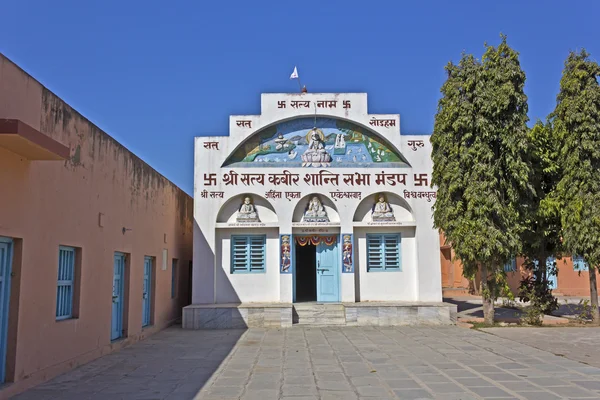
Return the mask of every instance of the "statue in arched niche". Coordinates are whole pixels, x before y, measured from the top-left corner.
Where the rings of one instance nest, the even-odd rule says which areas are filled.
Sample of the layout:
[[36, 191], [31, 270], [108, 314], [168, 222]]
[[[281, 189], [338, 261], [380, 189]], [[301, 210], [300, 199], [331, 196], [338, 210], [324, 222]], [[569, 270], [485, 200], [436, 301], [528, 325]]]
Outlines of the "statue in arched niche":
[[243, 201], [238, 210], [236, 221], [238, 222], [260, 222], [260, 220], [252, 199], [250, 196], [245, 196]]
[[325, 210], [319, 198], [315, 194], [310, 200], [304, 213], [303, 222], [329, 222], [329, 219]]
[[384, 194], [380, 192], [380, 194], [376, 196], [377, 200], [374, 204], [372, 208], [372, 221], [396, 221], [394, 216], [393, 211], [390, 205], [387, 201]]

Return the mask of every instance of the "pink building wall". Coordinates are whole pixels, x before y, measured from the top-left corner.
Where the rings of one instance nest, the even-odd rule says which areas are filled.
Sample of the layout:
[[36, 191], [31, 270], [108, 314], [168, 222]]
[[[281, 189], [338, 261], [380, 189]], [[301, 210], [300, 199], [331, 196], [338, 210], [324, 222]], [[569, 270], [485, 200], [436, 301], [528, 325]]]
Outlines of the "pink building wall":
[[[8, 383], [0, 393], [0, 399], [7, 397], [102, 355], [139, 340], [169, 325], [181, 315], [181, 307], [188, 304], [189, 263], [192, 259], [192, 199], [185, 193], [89, 121], [13, 63], [0, 54], [0, 119], [17, 119], [70, 148], [70, 158], [63, 161], [29, 160], [0, 146], [0, 236], [15, 238], [8, 335], [7, 378]], [[81, 248], [81, 274], [78, 318], [59, 321], [55, 319], [59, 244]], [[128, 254], [125, 288], [124, 323], [124, 339], [114, 342], [110, 341], [113, 274], [113, 256], [116, 251]], [[155, 256], [152, 325], [142, 330], [142, 295], [144, 256]], [[172, 259], [178, 259], [177, 289], [175, 298], [171, 298]], [[162, 248], [168, 249], [167, 270], [162, 270]]]

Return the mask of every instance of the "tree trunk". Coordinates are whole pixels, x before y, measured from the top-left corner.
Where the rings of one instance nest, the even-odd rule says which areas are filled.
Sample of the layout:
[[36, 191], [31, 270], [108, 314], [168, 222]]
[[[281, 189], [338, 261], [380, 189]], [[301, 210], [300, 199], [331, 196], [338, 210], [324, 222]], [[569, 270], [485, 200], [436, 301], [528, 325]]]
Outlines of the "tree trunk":
[[488, 278], [487, 265], [482, 263], [481, 268], [481, 290], [483, 305], [484, 323], [489, 325], [493, 325], [494, 321], [494, 306], [492, 294], [491, 289], [488, 284]]
[[596, 278], [596, 267], [592, 267], [590, 264], [589, 271], [590, 291], [592, 314], [592, 323], [596, 325], [600, 325], [600, 315], [598, 305], [599, 307], [598, 300], [598, 294]]

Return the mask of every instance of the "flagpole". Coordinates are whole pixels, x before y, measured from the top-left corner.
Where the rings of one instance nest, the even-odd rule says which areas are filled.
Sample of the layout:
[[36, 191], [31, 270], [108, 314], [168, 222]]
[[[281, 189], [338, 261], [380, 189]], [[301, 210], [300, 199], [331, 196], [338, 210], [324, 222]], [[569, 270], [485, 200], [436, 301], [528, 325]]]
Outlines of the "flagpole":
[[297, 80], [298, 80], [300, 92], [302, 92], [302, 87], [299, 76], [298, 76]]

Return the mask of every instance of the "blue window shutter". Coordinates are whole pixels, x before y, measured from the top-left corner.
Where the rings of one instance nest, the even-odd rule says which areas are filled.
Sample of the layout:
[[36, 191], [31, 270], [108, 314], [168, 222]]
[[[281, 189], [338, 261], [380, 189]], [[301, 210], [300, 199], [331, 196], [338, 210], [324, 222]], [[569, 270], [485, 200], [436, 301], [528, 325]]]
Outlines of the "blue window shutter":
[[249, 238], [249, 272], [261, 272], [265, 270], [265, 237], [259, 236], [253, 236]]
[[231, 271], [232, 273], [239, 272], [244, 272], [248, 270], [248, 238], [243, 236], [233, 236], [231, 242], [232, 250]]
[[369, 234], [367, 237], [367, 266], [368, 270], [383, 270], [384, 268], [383, 243], [383, 235], [373, 235]]
[[59, 320], [72, 318], [73, 308], [74, 279], [75, 271], [75, 249], [71, 247], [61, 246], [59, 248], [59, 258], [57, 288], [56, 311], [56, 319]]
[[231, 237], [231, 273], [239, 273], [262, 272], [266, 272], [266, 236], [261, 235], [234, 236]]
[[396, 234], [391, 235], [383, 235], [383, 249], [385, 260], [385, 269], [399, 269], [401, 264], [400, 249], [400, 235]]
[[367, 234], [367, 271], [401, 270], [401, 238], [399, 234]]

